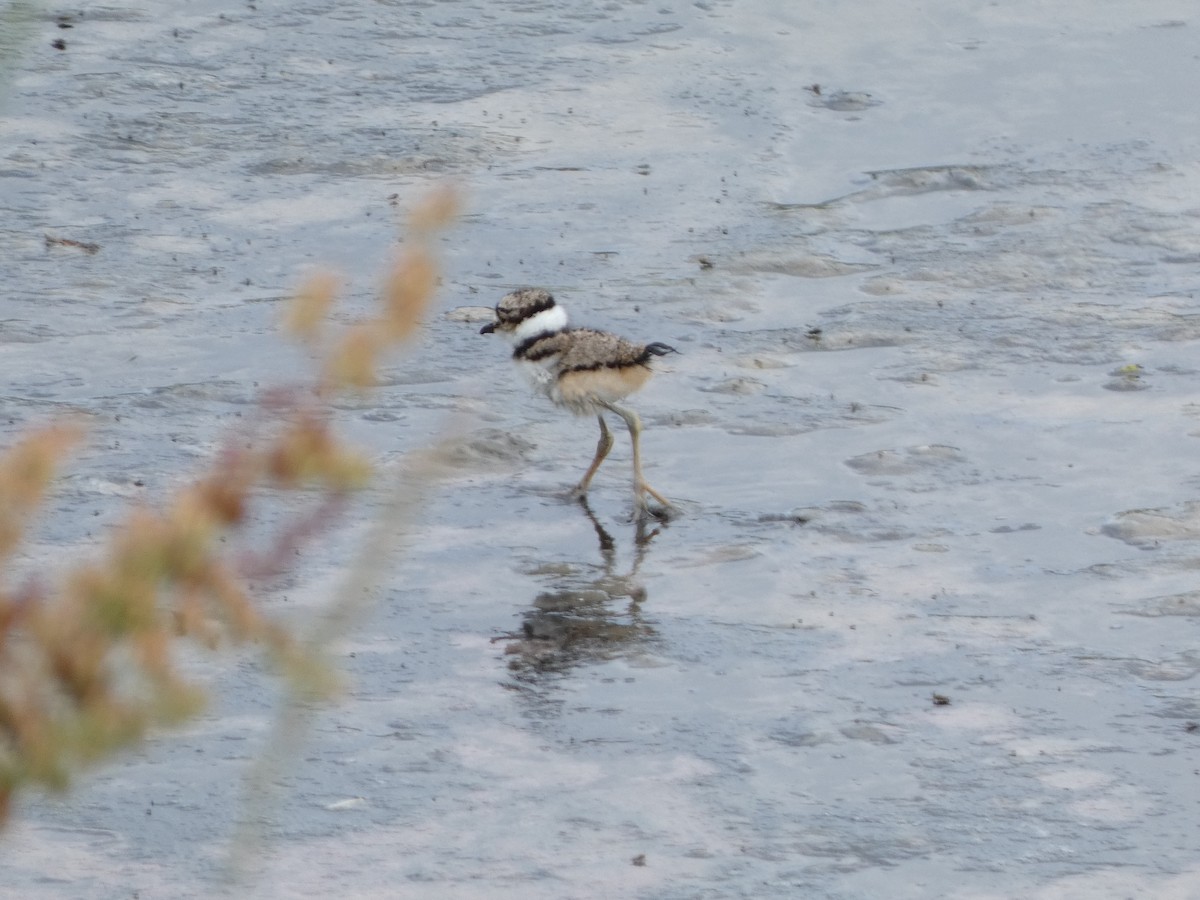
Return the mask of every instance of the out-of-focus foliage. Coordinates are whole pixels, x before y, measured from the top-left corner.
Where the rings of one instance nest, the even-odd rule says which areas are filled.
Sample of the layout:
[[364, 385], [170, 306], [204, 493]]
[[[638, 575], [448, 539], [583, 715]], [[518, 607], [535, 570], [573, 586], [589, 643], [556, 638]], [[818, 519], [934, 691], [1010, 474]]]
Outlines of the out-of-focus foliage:
[[[314, 384], [268, 390], [259, 401], [257, 414], [229, 439], [208, 467], [177, 493], [131, 509], [99, 558], [9, 584], [0, 577], [0, 826], [6, 820], [14, 793], [31, 785], [60, 791], [83, 767], [139, 740], [150, 728], [177, 723], [203, 708], [204, 692], [180, 673], [176, 650], [182, 639], [213, 649], [234, 642], [255, 642], [275, 663], [296, 696], [315, 698], [325, 695], [333, 681], [318, 646], [265, 616], [248, 590], [239, 538], [253, 522], [256, 507], [283, 492], [304, 490], [309, 512], [284, 524], [267, 554], [257, 553], [257, 575], [283, 570], [307, 541], [333, 524], [333, 512], [373, 475], [368, 459], [340, 439], [330, 424], [330, 404], [344, 394], [370, 388], [382, 358], [414, 335], [435, 291], [438, 273], [429, 238], [454, 215], [455, 197], [442, 190], [414, 212], [405, 246], [385, 277], [377, 315], [340, 330], [328, 321], [339, 287], [331, 275], [314, 275], [301, 286], [284, 315], [283, 330], [313, 352]], [[80, 425], [65, 421], [28, 433], [0, 456], [0, 572], [7, 572], [31, 521], [40, 513], [55, 475], [87, 436]]]

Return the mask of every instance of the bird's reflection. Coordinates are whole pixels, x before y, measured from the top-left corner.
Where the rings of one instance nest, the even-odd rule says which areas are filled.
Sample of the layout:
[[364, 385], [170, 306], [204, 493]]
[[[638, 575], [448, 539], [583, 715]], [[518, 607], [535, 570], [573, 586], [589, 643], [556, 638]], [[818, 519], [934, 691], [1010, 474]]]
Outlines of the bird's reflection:
[[607, 660], [634, 652], [656, 639], [656, 630], [643, 619], [642, 608], [647, 592], [637, 575], [652, 542], [664, 526], [656, 522], [637, 521], [633, 526], [633, 560], [626, 574], [619, 573], [617, 544], [583, 498], [577, 502], [593, 527], [599, 544], [600, 564], [584, 564], [559, 570], [549, 589], [538, 594], [523, 618], [520, 632], [500, 636], [496, 640], [505, 641], [509, 667], [518, 682], [531, 685], [547, 676], [562, 675], [578, 665]]

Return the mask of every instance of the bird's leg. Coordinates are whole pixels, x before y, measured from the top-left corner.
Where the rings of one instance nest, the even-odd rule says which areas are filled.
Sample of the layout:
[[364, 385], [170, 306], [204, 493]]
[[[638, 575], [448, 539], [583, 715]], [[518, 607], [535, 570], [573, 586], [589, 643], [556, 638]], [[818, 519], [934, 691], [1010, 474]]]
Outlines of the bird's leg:
[[645, 497], [646, 493], [656, 499], [667, 510], [673, 509], [672, 504], [663, 496], [647, 483], [642, 473], [640, 457], [640, 437], [642, 425], [636, 412], [623, 408], [611, 403], [603, 403], [604, 407], [619, 415], [626, 422], [631, 438], [634, 497], [635, 511], [639, 517], [650, 514]]
[[579, 498], [586, 496], [590, 482], [613, 446], [614, 440], [602, 415], [597, 415], [600, 427], [600, 436], [597, 446], [596, 453], [592, 462], [579, 483], [572, 491], [572, 496]]

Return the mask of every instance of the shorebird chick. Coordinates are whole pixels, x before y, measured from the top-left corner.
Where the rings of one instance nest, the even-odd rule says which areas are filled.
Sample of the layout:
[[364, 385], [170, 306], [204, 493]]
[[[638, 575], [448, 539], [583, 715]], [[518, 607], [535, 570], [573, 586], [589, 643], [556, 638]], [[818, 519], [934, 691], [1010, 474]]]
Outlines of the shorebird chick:
[[641, 470], [640, 451], [641, 422], [635, 411], [616, 405], [618, 401], [639, 389], [651, 378], [651, 358], [678, 351], [663, 343], [638, 344], [607, 332], [583, 328], [569, 328], [565, 311], [545, 289], [524, 288], [505, 295], [495, 308], [496, 321], [483, 327], [480, 333], [503, 333], [513, 342], [513, 359], [539, 392], [556, 404], [578, 415], [596, 415], [601, 433], [594, 458], [572, 495], [584, 497], [594, 476], [614, 444], [603, 413], [612, 412], [624, 419], [631, 437], [635, 515], [640, 518], [652, 514], [645, 499], [648, 494], [670, 511], [671, 503], [646, 482]]

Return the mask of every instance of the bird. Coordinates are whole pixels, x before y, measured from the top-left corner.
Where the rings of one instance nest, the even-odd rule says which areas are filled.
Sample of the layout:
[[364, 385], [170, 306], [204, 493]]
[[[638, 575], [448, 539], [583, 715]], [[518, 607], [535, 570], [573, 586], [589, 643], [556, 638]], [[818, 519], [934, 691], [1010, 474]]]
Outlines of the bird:
[[[640, 439], [642, 424], [636, 412], [616, 403], [643, 387], [652, 375], [650, 364], [654, 358], [679, 351], [661, 342], [640, 344], [606, 331], [568, 326], [568, 314], [548, 290], [541, 288], [521, 288], [505, 295], [495, 307], [495, 320], [481, 328], [480, 334], [500, 333], [513, 343], [513, 359], [537, 391], [558, 406], [578, 415], [596, 415], [601, 433], [593, 460], [570, 495], [585, 499], [592, 479], [615, 443], [605, 419], [606, 412], [618, 415], [628, 427], [632, 448], [634, 515], [641, 520], [654, 515], [664, 519], [674, 507], [666, 498], [647, 483], [641, 470]], [[662, 504], [662, 511], [652, 511], [647, 502], [647, 495]]]

